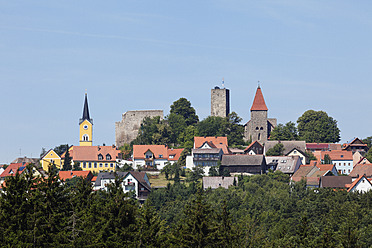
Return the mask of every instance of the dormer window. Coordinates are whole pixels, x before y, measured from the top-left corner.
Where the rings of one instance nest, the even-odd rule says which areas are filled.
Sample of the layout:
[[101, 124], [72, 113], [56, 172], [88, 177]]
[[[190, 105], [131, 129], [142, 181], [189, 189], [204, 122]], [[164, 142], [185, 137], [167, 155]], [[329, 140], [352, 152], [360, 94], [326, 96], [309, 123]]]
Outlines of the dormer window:
[[159, 154], [159, 158], [163, 158], [163, 155], [161, 154]]
[[341, 158], [345, 157], [343, 156], [345, 155], [341, 155]]
[[98, 155], [98, 160], [103, 160], [103, 155], [101, 154]]
[[106, 160], [111, 160], [112, 158], [110, 154], [107, 154], [106, 156]]

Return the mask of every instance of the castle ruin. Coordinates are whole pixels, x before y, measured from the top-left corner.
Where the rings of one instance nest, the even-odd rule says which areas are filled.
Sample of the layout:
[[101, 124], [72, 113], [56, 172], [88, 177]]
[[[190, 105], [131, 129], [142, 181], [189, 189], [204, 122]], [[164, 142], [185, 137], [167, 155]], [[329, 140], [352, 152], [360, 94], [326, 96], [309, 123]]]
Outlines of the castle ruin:
[[217, 85], [214, 89], [211, 89], [211, 116], [226, 117], [227, 117], [230, 112], [230, 100], [229, 89], [224, 88], [220, 89]]
[[119, 147], [123, 146], [124, 144], [128, 144], [136, 138], [138, 134], [141, 124], [146, 117], [154, 117], [159, 116], [162, 120], [164, 115], [162, 110], [136, 110], [134, 111], [129, 111], [125, 112], [122, 116], [122, 120], [118, 122], [115, 122], [115, 138], [116, 146]]

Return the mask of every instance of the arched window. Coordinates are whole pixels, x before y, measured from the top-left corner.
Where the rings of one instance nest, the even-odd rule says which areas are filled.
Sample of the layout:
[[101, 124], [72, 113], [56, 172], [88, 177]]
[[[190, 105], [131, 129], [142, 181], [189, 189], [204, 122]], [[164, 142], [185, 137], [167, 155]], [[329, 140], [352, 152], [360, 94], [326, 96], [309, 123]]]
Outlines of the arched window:
[[106, 155], [106, 160], [111, 160], [111, 155], [109, 154]]
[[263, 127], [260, 127], [260, 130], [263, 130]]
[[103, 160], [103, 155], [101, 154], [98, 155], [98, 160]]
[[256, 130], [259, 130], [259, 127], [256, 127]]
[[82, 138], [83, 141], [88, 141], [89, 139], [89, 138], [88, 134], [84, 134]]

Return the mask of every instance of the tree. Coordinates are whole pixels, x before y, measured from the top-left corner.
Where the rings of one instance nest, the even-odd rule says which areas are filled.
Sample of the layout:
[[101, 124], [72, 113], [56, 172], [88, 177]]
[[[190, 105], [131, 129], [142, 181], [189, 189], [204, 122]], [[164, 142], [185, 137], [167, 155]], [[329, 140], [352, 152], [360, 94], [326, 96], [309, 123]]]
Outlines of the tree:
[[170, 106], [170, 114], [174, 114], [182, 116], [185, 120], [187, 126], [195, 124], [199, 121], [199, 119], [194, 108], [192, 106], [191, 108], [191, 103], [185, 98], [181, 98], [176, 101]]
[[372, 147], [372, 136], [370, 136], [364, 139], [362, 139], [362, 142], [366, 144], [367, 144], [367, 145], [369, 149]]
[[193, 166], [191, 173], [190, 171], [188, 175], [187, 176], [187, 181], [192, 182], [196, 182], [204, 176], [204, 170], [202, 166], [195, 166], [194, 168]]
[[171, 133], [170, 129], [168, 125], [164, 120], [160, 120], [160, 116], [157, 116], [152, 118], [150, 117], [146, 117], [143, 121], [139, 130], [138, 136], [137, 136], [135, 140], [131, 142], [131, 145], [136, 144], [140, 145], [151, 144], [157, 145], [170, 143], [170, 139]]
[[270, 140], [297, 140], [298, 138], [298, 134], [297, 129], [294, 122], [289, 122], [285, 124], [286, 125], [280, 124], [273, 129], [270, 134]]
[[317, 159], [311, 151], [307, 152], [305, 152], [307, 156], [309, 161], [316, 160], [317, 160]]
[[181, 115], [179, 114], [171, 113], [167, 118], [168, 123], [171, 131], [171, 143], [176, 143], [179, 136], [186, 128], [187, 127], [185, 118]]
[[125, 144], [118, 149], [121, 151], [123, 158], [123, 159], [127, 159], [130, 158], [130, 157], [132, 153], [133, 149], [129, 144]]
[[72, 164], [71, 166], [72, 160], [70, 156], [68, 148], [68, 144], [67, 147], [64, 160], [62, 168], [63, 171], [72, 170]]
[[324, 155], [323, 164], [332, 164], [332, 161], [329, 155], [327, 154]]
[[269, 149], [266, 153], [266, 156], [283, 156], [284, 150], [284, 145], [281, 143], [276, 144], [274, 147], [273, 147]]
[[368, 161], [372, 162], [372, 148], [370, 148], [366, 154], [365, 156]]
[[60, 156], [65, 152], [67, 151], [69, 147], [68, 144], [62, 144], [58, 146], [57, 146], [53, 149], [55, 153], [56, 153]]
[[222, 132], [227, 136], [228, 140], [230, 146], [243, 145], [244, 143], [243, 137], [244, 135], [244, 126], [240, 125], [240, 122], [243, 120], [235, 112], [231, 112], [225, 119]]
[[74, 162], [74, 164], [72, 170], [75, 171], [82, 171], [82, 167], [81, 169], [79, 162]]
[[337, 126], [337, 121], [327, 115], [327, 113], [323, 111], [308, 110], [300, 117], [299, 117], [297, 121], [298, 125], [298, 132], [300, 140], [304, 140], [309, 143], [311, 142], [322, 143], [334, 143], [340, 141], [340, 131]]
[[225, 119], [221, 117], [213, 116], [209, 116], [203, 120], [199, 122], [197, 126], [199, 135], [202, 136], [224, 136], [223, 127], [223, 126], [225, 123]]
[[188, 150], [190, 152], [193, 147], [194, 141], [194, 137], [197, 136], [199, 136], [198, 130], [195, 126], [189, 125], [191, 126], [187, 126], [185, 130], [178, 136], [177, 143], [181, 146], [179, 147], [184, 148]]

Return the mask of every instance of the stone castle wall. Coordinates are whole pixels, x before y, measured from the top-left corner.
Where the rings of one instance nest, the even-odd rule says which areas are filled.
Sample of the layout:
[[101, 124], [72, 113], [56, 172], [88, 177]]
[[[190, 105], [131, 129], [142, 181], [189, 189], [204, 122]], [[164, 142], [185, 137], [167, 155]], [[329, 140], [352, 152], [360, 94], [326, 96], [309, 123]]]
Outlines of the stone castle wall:
[[125, 143], [128, 144], [136, 138], [140, 127], [142, 122], [145, 117], [152, 117], [159, 116], [162, 120], [164, 115], [162, 110], [137, 110], [135, 111], [129, 111], [125, 112], [122, 116], [122, 120], [118, 122], [115, 122], [115, 138], [116, 146], [119, 147], [123, 146]]
[[214, 88], [216, 89], [211, 89], [211, 116], [213, 116], [226, 117], [230, 112], [230, 100], [229, 91], [228, 89], [224, 89]]

